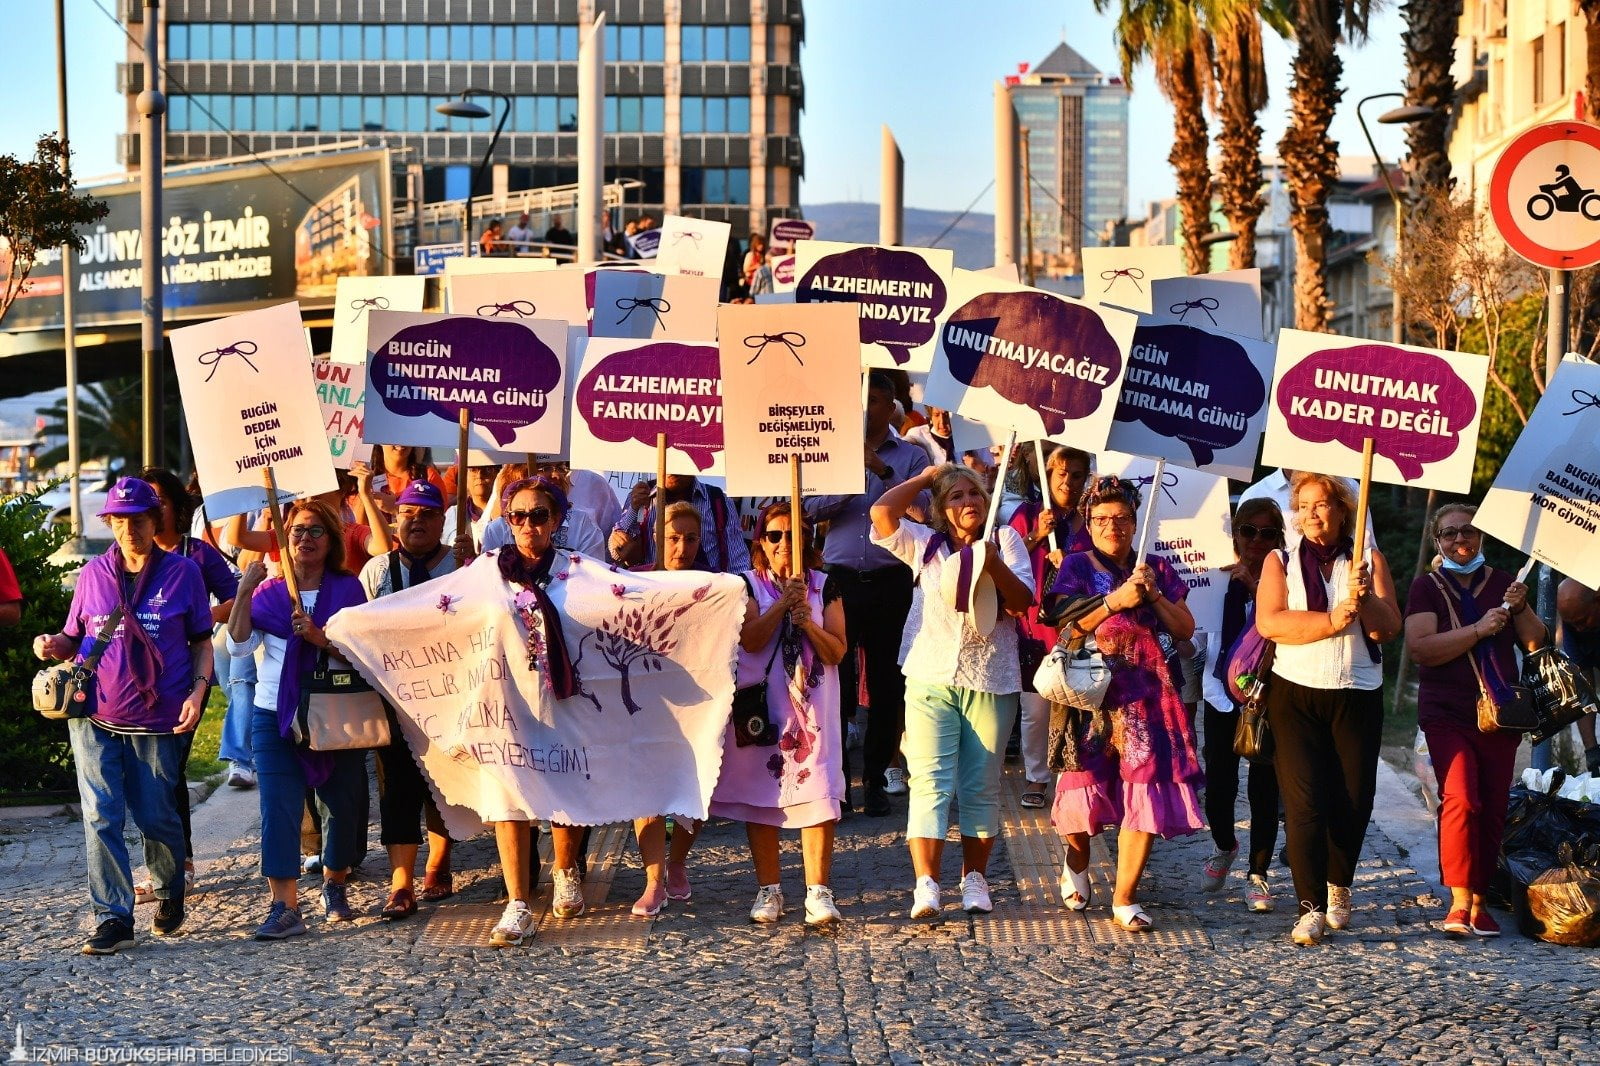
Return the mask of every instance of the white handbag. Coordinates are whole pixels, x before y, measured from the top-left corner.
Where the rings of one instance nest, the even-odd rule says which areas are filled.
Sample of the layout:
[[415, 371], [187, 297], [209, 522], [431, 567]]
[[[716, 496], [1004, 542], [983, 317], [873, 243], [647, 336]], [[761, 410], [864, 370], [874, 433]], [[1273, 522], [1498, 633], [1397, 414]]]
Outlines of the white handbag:
[[1083, 710], [1096, 710], [1100, 708], [1112, 679], [1112, 668], [1100, 652], [1092, 634], [1067, 642], [1058, 643], [1045, 658], [1034, 676], [1035, 692], [1048, 701]]

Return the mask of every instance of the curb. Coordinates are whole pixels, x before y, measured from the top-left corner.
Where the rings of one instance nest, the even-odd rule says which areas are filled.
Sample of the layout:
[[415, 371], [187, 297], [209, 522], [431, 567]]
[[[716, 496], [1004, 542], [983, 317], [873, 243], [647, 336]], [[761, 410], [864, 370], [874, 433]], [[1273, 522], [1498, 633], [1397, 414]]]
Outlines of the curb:
[[1417, 874], [1431, 886], [1440, 887], [1440, 876], [1438, 861], [1437, 825], [1434, 817], [1412, 789], [1411, 784], [1416, 782], [1414, 775], [1396, 770], [1392, 764], [1379, 758], [1373, 820], [1382, 833], [1400, 848]]
[[[0, 824], [14, 822], [62, 817], [76, 819], [81, 818], [81, 804], [77, 802], [70, 803], [9, 807], [0, 807]], [[200, 806], [221, 786], [221, 775], [214, 776], [201, 781], [189, 781], [189, 790], [191, 810]]]

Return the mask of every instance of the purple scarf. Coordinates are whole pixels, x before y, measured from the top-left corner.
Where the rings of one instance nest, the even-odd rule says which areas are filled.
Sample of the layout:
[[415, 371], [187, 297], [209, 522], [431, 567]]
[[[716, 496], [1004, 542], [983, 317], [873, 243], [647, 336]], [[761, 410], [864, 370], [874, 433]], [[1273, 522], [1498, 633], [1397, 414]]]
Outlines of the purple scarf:
[[[1510, 683], [1502, 676], [1494, 655], [1495, 635], [1477, 641], [1470, 650], [1477, 664], [1491, 695], [1500, 703], [1506, 702], [1510, 695]], [[1463, 587], [1451, 578], [1441, 573], [1440, 580], [1447, 590], [1446, 595], [1455, 594], [1459, 614], [1463, 627], [1470, 627], [1483, 618], [1484, 612], [1470, 587]], [[1485, 579], [1491, 571], [1485, 566], [1481, 572]], [[1486, 584], [1486, 580], [1478, 583], [1480, 591]]]
[[[501, 577], [507, 582], [527, 589], [534, 597], [535, 607], [542, 617], [545, 649], [548, 666], [548, 681], [557, 700], [570, 698], [578, 689], [578, 677], [567, 648], [559, 614], [545, 589], [551, 579], [552, 563], [557, 553], [552, 545], [537, 560], [530, 560], [512, 545], [498, 550], [497, 561]], [[539, 635], [530, 624], [528, 643], [530, 668], [537, 668]]]
[[158, 696], [157, 687], [161, 665], [159, 650], [138, 619], [136, 607], [142, 601], [155, 574], [165, 564], [167, 552], [156, 545], [134, 580], [131, 595], [123, 578], [129, 573], [119, 545], [113, 544], [109, 552], [112, 561], [118, 602], [123, 612], [123, 631], [127, 636], [126, 660], [141, 700], [148, 705], [154, 705]]
[[[314, 668], [320, 649], [300, 638], [293, 630], [291, 600], [283, 578], [274, 578], [256, 588], [251, 604], [251, 620], [253, 628], [285, 640], [284, 664], [279, 681], [276, 709], [279, 734], [290, 738], [299, 705], [301, 682]], [[314, 624], [322, 628], [339, 609], [366, 603], [366, 594], [358, 578], [325, 571], [315, 605], [309, 613]], [[296, 749], [305, 772], [308, 786], [317, 787], [326, 782], [332, 771], [333, 754]]]
[[[1305, 591], [1307, 610], [1326, 614], [1330, 609], [1327, 586], [1322, 574], [1322, 567], [1333, 563], [1340, 558], [1353, 558], [1353, 539], [1347, 535], [1331, 545], [1319, 545], [1307, 538], [1301, 541], [1299, 555], [1302, 580]], [[1371, 662], [1375, 664], [1381, 661], [1380, 651], [1376, 643], [1362, 629], [1362, 636]]]

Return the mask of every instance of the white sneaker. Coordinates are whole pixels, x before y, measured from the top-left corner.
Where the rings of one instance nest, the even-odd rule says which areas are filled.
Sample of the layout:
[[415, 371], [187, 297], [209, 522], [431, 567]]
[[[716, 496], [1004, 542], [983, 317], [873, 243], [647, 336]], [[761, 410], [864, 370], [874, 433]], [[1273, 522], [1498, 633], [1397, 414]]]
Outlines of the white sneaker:
[[1202, 869], [1202, 889], [1206, 892], [1214, 892], [1222, 888], [1226, 881], [1229, 872], [1237, 857], [1239, 849], [1237, 843], [1233, 850], [1225, 852], [1214, 848], [1213, 854], [1204, 861]]
[[[750, 921], [767, 925], [777, 922], [784, 912], [784, 900], [781, 886], [760, 886], [750, 913]], [[809, 920], [810, 899], [808, 891], [807, 907]]]
[[885, 770], [885, 793], [889, 795], [905, 795], [908, 791], [904, 771], [897, 767], [891, 767]]
[[812, 885], [807, 888], [805, 900], [805, 924], [812, 925], [829, 924], [840, 921], [841, 915], [837, 907], [830, 887], [825, 885]]
[[990, 913], [994, 909], [988, 885], [984, 874], [978, 871], [971, 871], [961, 879], [962, 907], [967, 913]]
[[913, 902], [910, 917], [914, 919], [937, 917], [941, 911], [941, 890], [939, 884], [931, 877], [919, 877], [914, 889]]
[[491, 944], [496, 947], [517, 946], [531, 931], [533, 924], [533, 915], [523, 900], [512, 900], [506, 907], [499, 921], [491, 933]]
[[226, 779], [226, 784], [230, 787], [237, 789], [250, 789], [257, 786], [257, 775], [253, 769], [238, 763], [231, 763]]
[[1252, 913], [1268, 913], [1274, 910], [1274, 902], [1267, 878], [1261, 875], [1251, 875], [1249, 879], [1249, 886], [1246, 896], [1246, 906]]
[[551, 912], [555, 917], [564, 919], [576, 917], [584, 913], [585, 904], [581, 879], [576, 869], [556, 869], [553, 875], [553, 894], [551, 906]]
[[1323, 912], [1314, 909], [1305, 911], [1296, 922], [1292, 932], [1292, 939], [1295, 944], [1303, 946], [1313, 946], [1319, 944], [1324, 935], [1325, 919]]
[[1347, 929], [1351, 919], [1351, 891], [1349, 887], [1336, 886], [1329, 884], [1327, 890], [1326, 926], [1335, 931]]

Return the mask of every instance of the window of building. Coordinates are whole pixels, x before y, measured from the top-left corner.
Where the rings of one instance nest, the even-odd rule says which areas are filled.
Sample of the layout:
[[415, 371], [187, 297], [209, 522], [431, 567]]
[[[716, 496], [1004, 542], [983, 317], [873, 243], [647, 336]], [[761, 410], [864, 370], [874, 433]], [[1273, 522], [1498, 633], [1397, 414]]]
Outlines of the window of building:
[[561, 97], [557, 99], [558, 131], [563, 132], [576, 132], [578, 127], [577, 112], [577, 97]]
[[325, 61], [341, 59], [341, 53], [339, 45], [339, 33], [340, 27], [336, 25], [323, 25], [318, 28], [318, 58]]
[[471, 38], [471, 59], [478, 61], [489, 61], [493, 59], [493, 40], [492, 27], [485, 25], [475, 25], [470, 28]]
[[[562, 61], [575, 61], [578, 57], [578, 41], [577, 28], [573, 26], [557, 26], [558, 50], [556, 58]], [[541, 59], [547, 58], [541, 54]]]
[[298, 121], [299, 129], [305, 131], [315, 131], [320, 129], [319, 112], [319, 99], [314, 96], [303, 96], [298, 99]]
[[362, 59], [363, 49], [362, 41], [364, 26], [347, 24], [340, 26], [340, 46], [341, 58], [345, 60], [358, 60]]
[[535, 27], [528, 25], [519, 25], [514, 28], [514, 60], [526, 62], [534, 60], [536, 56]]
[[298, 26], [297, 57], [302, 60], [314, 60], [318, 58], [318, 45], [319, 39], [318, 28], [314, 26]]
[[471, 166], [462, 164], [455, 164], [444, 167], [444, 181], [443, 198], [449, 200], [457, 200], [466, 199], [469, 193], [471, 178]]
[[749, 202], [750, 186], [750, 176], [748, 168], [720, 168], [682, 167], [681, 172], [681, 199], [686, 204], [741, 204]]
[[497, 61], [513, 61], [515, 57], [514, 26], [494, 26], [493, 31], [494, 42], [493, 58]]
[[1562, 22], [1553, 27], [1550, 32], [1553, 38], [1552, 48], [1556, 59], [1556, 77], [1555, 92], [1557, 96], [1563, 97], [1567, 94], [1566, 23]]
[[1544, 38], [1540, 37], [1533, 40], [1531, 44], [1532, 99], [1535, 106], [1542, 105], [1546, 97]]
[[188, 96], [180, 94], [176, 94], [169, 99], [168, 124], [169, 130], [180, 131], [189, 129], [189, 122], [190, 100]]
[[665, 27], [660, 25], [648, 25], [643, 27], [642, 44], [642, 57], [645, 62], [663, 62], [665, 57]]
[[642, 120], [643, 132], [663, 133], [665, 129], [664, 110], [664, 97], [657, 96], [643, 97]]

